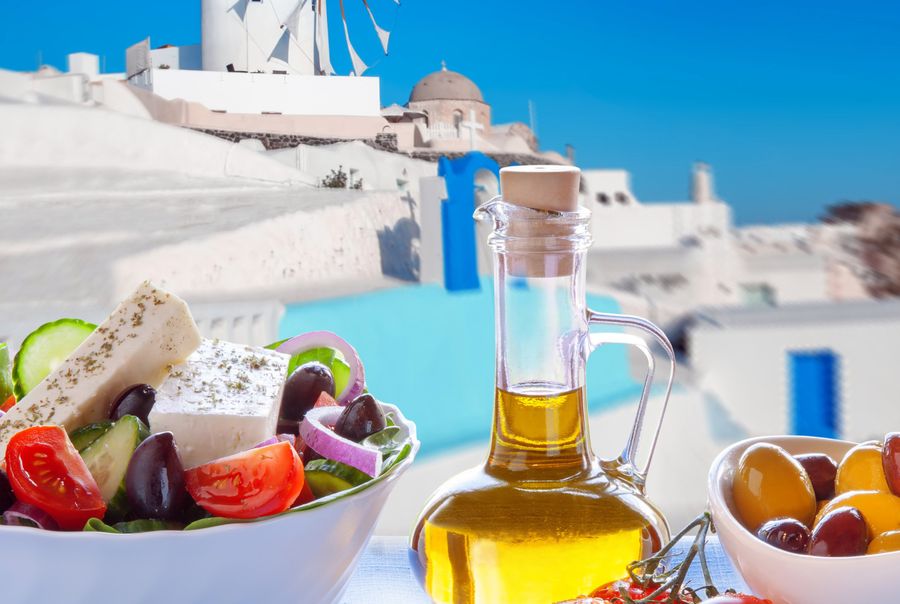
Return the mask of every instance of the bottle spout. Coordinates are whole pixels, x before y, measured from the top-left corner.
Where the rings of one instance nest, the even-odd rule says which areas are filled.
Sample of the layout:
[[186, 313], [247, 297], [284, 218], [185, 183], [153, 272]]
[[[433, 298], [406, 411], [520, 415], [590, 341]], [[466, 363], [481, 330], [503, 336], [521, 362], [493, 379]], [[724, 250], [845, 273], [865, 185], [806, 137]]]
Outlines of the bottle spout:
[[508, 214], [503, 207], [508, 205], [500, 196], [496, 196], [477, 207], [473, 215], [474, 219], [479, 222], [492, 221], [495, 231], [498, 230], [508, 223]]

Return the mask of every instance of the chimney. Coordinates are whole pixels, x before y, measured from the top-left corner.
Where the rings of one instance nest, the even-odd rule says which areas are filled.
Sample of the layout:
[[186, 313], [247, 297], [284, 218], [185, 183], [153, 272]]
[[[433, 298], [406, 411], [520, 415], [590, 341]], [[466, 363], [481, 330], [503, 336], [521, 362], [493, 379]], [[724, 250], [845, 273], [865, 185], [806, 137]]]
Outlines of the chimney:
[[693, 166], [691, 189], [691, 200], [695, 203], [699, 204], [714, 203], [719, 201], [715, 194], [711, 167], [707, 164], [703, 162], [695, 162]]

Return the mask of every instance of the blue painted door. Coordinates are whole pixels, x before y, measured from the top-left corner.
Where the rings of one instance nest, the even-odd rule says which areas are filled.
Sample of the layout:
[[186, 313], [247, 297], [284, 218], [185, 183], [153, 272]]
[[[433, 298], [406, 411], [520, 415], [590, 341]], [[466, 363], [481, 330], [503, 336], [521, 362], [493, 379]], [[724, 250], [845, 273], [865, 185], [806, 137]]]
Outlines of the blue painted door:
[[788, 351], [790, 388], [792, 404], [792, 430], [794, 434], [812, 436], [834, 438], [838, 436], [840, 397], [838, 388], [839, 368], [839, 359], [832, 350], [819, 351]]
[[470, 152], [462, 157], [451, 160], [442, 156], [439, 161], [438, 172], [445, 180], [448, 197], [441, 206], [445, 288], [450, 291], [476, 290], [480, 288], [475, 231], [475, 224], [472, 216], [475, 209], [475, 175], [481, 168], [493, 172], [499, 180], [499, 166], [493, 159], [479, 152]]

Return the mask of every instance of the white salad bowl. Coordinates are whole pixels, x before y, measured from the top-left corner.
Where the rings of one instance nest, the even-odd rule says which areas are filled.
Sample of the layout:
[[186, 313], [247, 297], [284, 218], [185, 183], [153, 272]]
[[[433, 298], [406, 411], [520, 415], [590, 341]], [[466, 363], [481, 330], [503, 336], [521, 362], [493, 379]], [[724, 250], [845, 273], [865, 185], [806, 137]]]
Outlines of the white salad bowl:
[[832, 604], [890, 602], [900, 602], [900, 552], [852, 557], [832, 558], [793, 554], [766, 544], [745, 528], [735, 515], [731, 493], [732, 482], [741, 455], [751, 445], [762, 442], [778, 445], [791, 454], [826, 453], [838, 462], [856, 443], [822, 438], [794, 436], [773, 436], [743, 440], [724, 450], [711, 465], [708, 481], [709, 504], [722, 546], [750, 588], [759, 595], [770, 599], [776, 604]]
[[371, 535], [387, 497], [401, 474], [410, 466], [419, 447], [414, 423], [406, 419], [395, 406], [383, 404], [384, 411], [393, 413], [395, 423], [410, 437], [411, 449], [407, 457], [383, 475], [353, 489], [324, 498], [275, 518], [187, 531], [164, 531], [133, 534], [109, 534], [97, 532], [54, 532], [14, 526], [0, 526], [0, 600], [5, 604], [43, 604], [51, 602], [73, 604], [127, 603], [132, 604], [328, 604], [339, 600]]

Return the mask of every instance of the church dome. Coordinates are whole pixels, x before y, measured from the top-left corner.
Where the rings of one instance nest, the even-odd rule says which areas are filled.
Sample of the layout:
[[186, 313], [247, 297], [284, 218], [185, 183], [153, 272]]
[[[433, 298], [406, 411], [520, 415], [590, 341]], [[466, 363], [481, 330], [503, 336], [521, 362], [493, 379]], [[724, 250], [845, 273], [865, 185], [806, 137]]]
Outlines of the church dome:
[[419, 81], [414, 87], [409, 98], [410, 102], [441, 100], [462, 100], [484, 102], [481, 91], [473, 81], [460, 73], [448, 70], [445, 65], [441, 70], [428, 75]]

